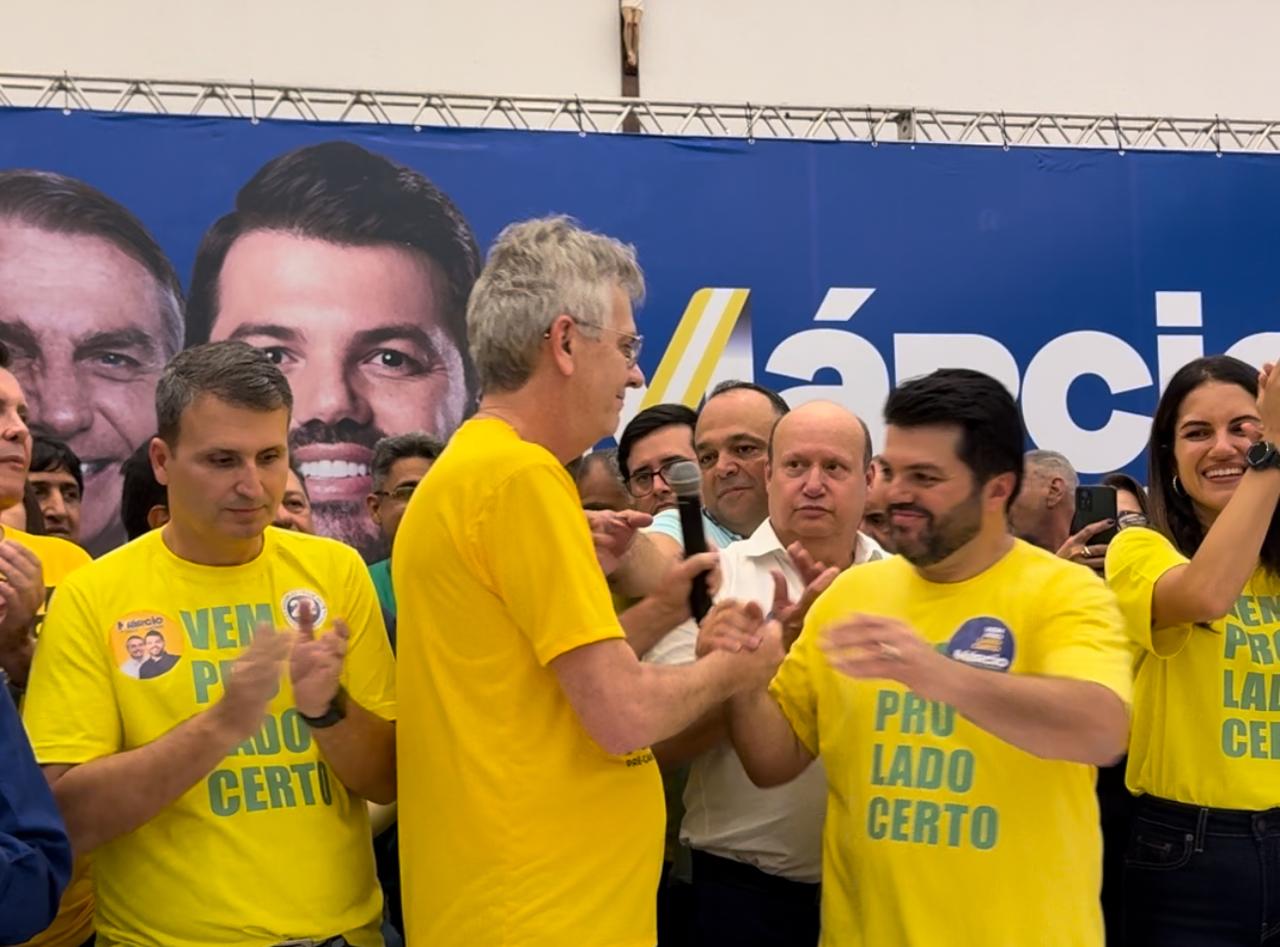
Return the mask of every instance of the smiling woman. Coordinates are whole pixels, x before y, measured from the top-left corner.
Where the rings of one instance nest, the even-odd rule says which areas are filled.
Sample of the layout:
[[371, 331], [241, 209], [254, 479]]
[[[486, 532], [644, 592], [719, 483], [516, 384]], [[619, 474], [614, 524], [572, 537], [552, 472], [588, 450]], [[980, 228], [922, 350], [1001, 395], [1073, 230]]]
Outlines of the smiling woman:
[[1259, 869], [1262, 842], [1236, 828], [1280, 799], [1279, 749], [1259, 712], [1279, 709], [1266, 697], [1280, 679], [1280, 652], [1273, 647], [1280, 632], [1280, 454], [1264, 436], [1280, 433], [1280, 373], [1267, 365], [1261, 374], [1235, 358], [1218, 356], [1194, 360], [1174, 375], [1160, 400], [1149, 441], [1152, 529], [1123, 529], [1109, 547], [1105, 573], [1124, 610], [1128, 633], [1141, 652], [1136, 674], [1126, 785], [1138, 797], [1124, 875], [1126, 940], [1177, 945], [1256, 938], [1254, 921], [1272, 889]]

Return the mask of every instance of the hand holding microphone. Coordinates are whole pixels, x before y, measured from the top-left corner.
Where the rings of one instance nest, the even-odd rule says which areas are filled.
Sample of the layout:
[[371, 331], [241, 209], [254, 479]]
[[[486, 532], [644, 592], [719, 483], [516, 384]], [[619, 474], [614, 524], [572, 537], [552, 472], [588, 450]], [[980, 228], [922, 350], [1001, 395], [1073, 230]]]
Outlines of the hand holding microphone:
[[[702, 506], [700, 497], [701, 473], [694, 462], [683, 461], [670, 465], [663, 477], [676, 495], [686, 559], [708, 551], [702, 515]], [[693, 577], [690, 595], [690, 609], [695, 622], [701, 622], [711, 608], [711, 598], [706, 571]]]

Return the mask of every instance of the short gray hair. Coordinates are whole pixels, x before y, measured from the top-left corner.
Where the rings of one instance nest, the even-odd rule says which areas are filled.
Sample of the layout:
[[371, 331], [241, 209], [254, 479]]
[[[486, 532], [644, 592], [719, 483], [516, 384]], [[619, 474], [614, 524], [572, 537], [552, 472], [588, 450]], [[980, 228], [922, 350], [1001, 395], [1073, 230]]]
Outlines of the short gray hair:
[[391, 468], [397, 461], [408, 458], [418, 458], [435, 461], [444, 450], [444, 442], [424, 432], [416, 431], [381, 438], [374, 446], [371, 467], [372, 488], [376, 491], [382, 488], [390, 474]]
[[620, 287], [636, 305], [643, 299], [645, 286], [634, 247], [583, 229], [568, 216], [555, 216], [508, 225], [499, 235], [471, 294], [467, 310], [468, 343], [482, 390], [517, 390], [527, 382], [534, 369], [541, 340], [557, 316], [567, 313], [583, 327], [602, 327], [609, 314], [609, 291]]
[[293, 404], [291, 389], [283, 373], [262, 351], [240, 341], [222, 341], [194, 346], [181, 352], [168, 363], [156, 387], [156, 408], [158, 435], [172, 447], [178, 440], [181, 414], [201, 396], [208, 394], [230, 405], [266, 412], [283, 408], [291, 413]]
[[602, 448], [578, 457], [566, 464], [566, 468], [575, 481], [580, 484], [596, 466], [603, 466], [609, 475], [615, 479], [621, 484], [625, 486], [625, 479], [622, 475], [619, 463], [619, 453], [617, 448]]
[[1050, 478], [1057, 476], [1063, 479], [1069, 491], [1074, 491], [1079, 483], [1077, 473], [1067, 457], [1058, 451], [1035, 449], [1024, 454], [1024, 465], [1026, 473], [1035, 472], [1043, 477]]

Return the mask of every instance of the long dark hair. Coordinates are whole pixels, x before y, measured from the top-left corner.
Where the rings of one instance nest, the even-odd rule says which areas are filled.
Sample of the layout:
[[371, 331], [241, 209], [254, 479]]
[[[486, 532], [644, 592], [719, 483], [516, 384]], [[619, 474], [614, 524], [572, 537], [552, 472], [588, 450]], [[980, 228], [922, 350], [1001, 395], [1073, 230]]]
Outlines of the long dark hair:
[[[1185, 490], [1175, 490], [1176, 463], [1174, 457], [1175, 427], [1184, 400], [1194, 390], [1206, 383], [1215, 382], [1236, 385], [1256, 397], [1258, 372], [1246, 363], [1230, 356], [1218, 355], [1196, 359], [1183, 367], [1173, 376], [1161, 397], [1154, 417], [1149, 445], [1150, 523], [1169, 538], [1183, 555], [1192, 557], [1204, 539], [1205, 531]], [[1260, 553], [1260, 563], [1269, 574], [1280, 575], [1280, 510], [1274, 513]]]

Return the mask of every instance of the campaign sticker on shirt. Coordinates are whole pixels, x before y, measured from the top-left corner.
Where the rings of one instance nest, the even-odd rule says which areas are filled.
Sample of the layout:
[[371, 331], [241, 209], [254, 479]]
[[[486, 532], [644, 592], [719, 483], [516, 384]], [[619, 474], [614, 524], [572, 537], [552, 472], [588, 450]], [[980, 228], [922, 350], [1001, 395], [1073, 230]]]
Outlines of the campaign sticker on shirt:
[[965, 621], [952, 636], [945, 652], [953, 659], [972, 666], [1006, 673], [1013, 662], [1015, 645], [1013, 633], [1001, 620], [990, 617], [978, 617]]
[[185, 647], [185, 640], [178, 623], [164, 614], [151, 611], [134, 611], [120, 617], [113, 623], [110, 644], [117, 668], [126, 676], [143, 681], [162, 677], [179, 664]]
[[313, 624], [316, 629], [321, 628], [327, 615], [327, 607], [323, 599], [316, 592], [309, 590], [296, 590], [288, 593], [282, 598], [282, 610], [289, 624], [296, 629], [300, 627], [300, 621], [303, 602], [310, 603], [312, 614], [314, 619]]

